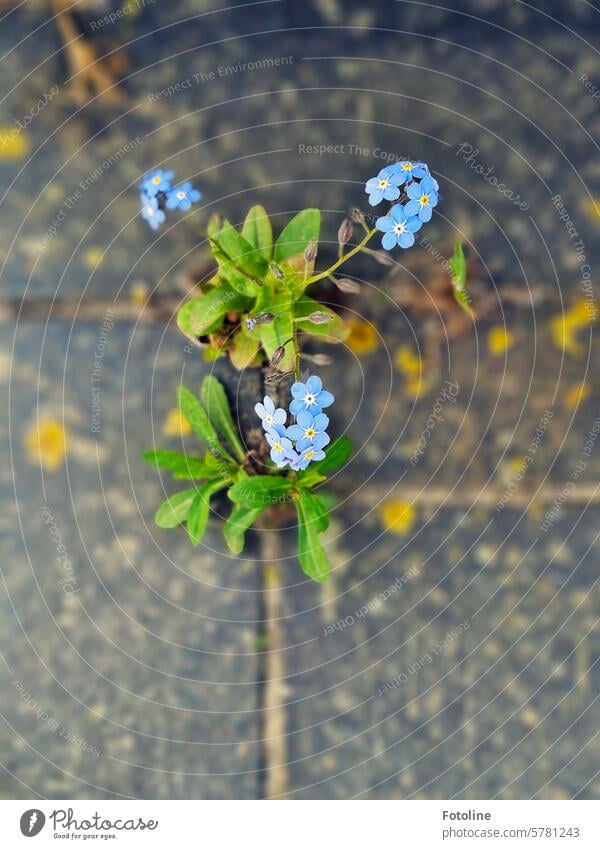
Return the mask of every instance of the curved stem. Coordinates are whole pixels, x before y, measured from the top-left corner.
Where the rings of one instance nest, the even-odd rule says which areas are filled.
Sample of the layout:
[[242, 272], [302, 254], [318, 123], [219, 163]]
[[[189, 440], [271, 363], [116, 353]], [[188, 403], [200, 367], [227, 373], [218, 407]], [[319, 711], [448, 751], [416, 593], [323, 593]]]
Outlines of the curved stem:
[[306, 282], [307, 287], [310, 283], [311, 284], [327, 277], [334, 273], [341, 265], [364, 248], [367, 243], [377, 231], [376, 227], [368, 230], [362, 241], [351, 250], [338, 259], [334, 264], [324, 271], [310, 277]]

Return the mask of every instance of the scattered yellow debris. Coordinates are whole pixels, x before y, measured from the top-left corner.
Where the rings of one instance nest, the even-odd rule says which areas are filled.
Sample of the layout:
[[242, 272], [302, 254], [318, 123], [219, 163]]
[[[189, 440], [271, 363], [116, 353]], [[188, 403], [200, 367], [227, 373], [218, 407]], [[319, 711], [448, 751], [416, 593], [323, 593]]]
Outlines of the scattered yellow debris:
[[385, 502], [380, 509], [380, 513], [383, 525], [387, 530], [400, 535], [407, 534], [411, 529], [414, 523], [416, 516], [416, 510], [412, 503], [399, 500]]
[[17, 127], [0, 127], [0, 159], [16, 159], [23, 158], [29, 151], [29, 144], [25, 133]]
[[514, 335], [502, 325], [495, 325], [489, 332], [487, 341], [489, 353], [497, 357], [504, 355], [508, 349], [510, 349], [514, 343]]
[[87, 267], [91, 268], [95, 268], [101, 263], [103, 259], [104, 251], [99, 248], [95, 247], [93, 248], [89, 248], [84, 254], [83, 260]]
[[565, 406], [569, 409], [575, 409], [578, 405], [589, 397], [591, 393], [589, 385], [584, 382], [574, 384], [565, 394], [564, 399]]
[[189, 423], [179, 408], [173, 408], [168, 413], [162, 428], [163, 434], [167, 436], [176, 436], [180, 437], [188, 434], [192, 431]]
[[600, 199], [591, 199], [586, 202], [585, 206], [588, 214], [591, 219], [595, 220], [600, 219]]
[[584, 300], [579, 300], [569, 309], [564, 312], [553, 317], [550, 322], [550, 328], [554, 344], [559, 350], [564, 351], [574, 356], [580, 356], [585, 350], [583, 345], [576, 337], [577, 332], [591, 323], [595, 317], [590, 304]]
[[395, 354], [394, 361], [396, 366], [402, 373], [408, 377], [418, 377], [421, 372], [421, 360], [417, 353], [416, 355], [410, 346], [401, 346]]
[[365, 354], [374, 350], [378, 344], [378, 335], [375, 326], [371, 323], [357, 318], [353, 318], [348, 322], [347, 326], [350, 332], [346, 341], [351, 350], [358, 354]]
[[140, 281], [133, 283], [131, 288], [129, 297], [132, 305], [142, 310], [147, 305], [149, 293], [149, 287], [144, 283]]
[[28, 430], [25, 437], [25, 446], [29, 462], [41, 465], [50, 471], [56, 471], [62, 466], [66, 454], [67, 436], [65, 429], [58, 420], [46, 419], [37, 423]]

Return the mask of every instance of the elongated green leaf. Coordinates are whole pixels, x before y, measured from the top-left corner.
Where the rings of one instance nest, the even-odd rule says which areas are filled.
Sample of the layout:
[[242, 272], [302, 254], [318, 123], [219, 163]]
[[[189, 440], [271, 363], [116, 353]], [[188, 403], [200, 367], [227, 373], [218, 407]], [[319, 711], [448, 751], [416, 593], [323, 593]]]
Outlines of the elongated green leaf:
[[[317, 301], [305, 295], [294, 302], [294, 316], [296, 320], [296, 327], [308, 333], [322, 337], [324, 341], [342, 341], [346, 339], [349, 334], [349, 329], [339, 315], [333, 310], [323, 305]], [[321, 325], [316, 325], [309, 321], [307, 317], [315, 312], [324, 313], [330, 316], [331, 320]]]
[[268, 263], [271, 259], [273, 247], [272, 240], [272, 227], [270, 219], [264, 207], [260, 205], [256, 205], [251, 208], [246, 217], [242, 230], [242, 235], [261, 255]]
[[186, 520], [191, 506], [197, 492], [197, 489], [190, 489], [175, 494], [164, 501], [157, 510], [155, 516], [155, 521], [158, 526], [162, 528], [173, 528]]
[[314, 493], [306, 491], [301, 495], [309, 520], [314, 522], [317, 532], [321, 533], [328, 529], [330, 521], [329, 513], [327, 508], [320, 497]]
[[195, 433], [205, 441], [213, 454], [222, 457], [226, 460], [234, 463], [233, 459], [223, 447], [220, 442], [217, 433], [210, 420], [206, 411], [201, 403], [191, 391], [185, 387], [180, 386], [177, 391], [177, 395], [180, 408]]
[[224, 388], [218, 379], [212, 375], [207, 375], [203, 381], [201, 393], [202, 402], [211, 422], [226, 440], [242, 464], [246, 458], [246, 453], [239, 438], [237, 429], [231, 416], [230, 407]]
[[236, 368], [241, 371], [247, 368], [252, 364], [256, 357], [260, 346], [260, 342], [258, 336], [253, 337], [246, 333], [242, 330], [238, 330], [235, 334], [229, 352], [231, 361]]
[[244, 236], [240, 234], [230, 222], [225, 220], [222, 228], [218, 235], [218, 243], [220, 247], [237, 268], [257, 279], [262, 279], [267, 270], [267, 261]]
[[320, 481], [312, 479], [314, 475], [320, 476], [321, 480], [331, 472], [345, 463], [351, 454], [352, 450], [352, 443], [348, 437], [342, 436], [333, 441], [330, 445], [325, 448], [326, 455], [324, 459], [313, 463], [309, 466], [305, 472], [299, 472], [298, 477], [299, 481], [302, 486], [311, 486]]
[[274, 260], [278, 263], [286, 261], [303, 253], [310, 241], [318, 241], [320, 226], [320, 210], [313, 208], [309, 208], [301, 211], [287, 224], [277, 239], [274, 250]]
[[454, 253], [449, 262], [451, 269], [452, 284], [455, 300], [469, 315], [473, 315], [473, 311], [471, 305], [471, 299], [466, 288], [467, 278], [467, 266], [461, 241], [456, 241], [454, 249]]
[[239, 554], [243, 551], [245, 540], [245, 532], [250, 528], [263, 512], [267, 505], [255, 507], [247, 507], [242, 504], [235, 504], [229, 516], [224, 525], [223, 530], [224, 537], [231, 552], [235, 554]]
[[179, 329], [188, 336], [200, 336], [215, 329], [228, 311], [246, 311], [253, 301], [239, 293], [223, 281], [218, 287], [213, 288], [208, 292], [200, 297], [186, 302], [178, 312], [177, 321]]
[[298, 518], [298, 555], [300, 564], [304, 572], [312, 579], [318, 582], [323, 582], [327, 580], [330, 569], [328, 560], [318, 538], [318, 530], [323, 521], [320, 507], [315, 505], [308, 496], [312, 495], [303, 489], [295, 499]]
[[290, 370], [294, 367], [294, 350], [292, 344], [287, 344], [293, 335], [294, 330], [292, 308], [293, 304], [288, 292], [282, 291], [273, 294], [268, 303], [268, 310], [273, 313], [275, 317], [271, 323], [260, 325], [253, 331], [258, 337], [268, 357], [271, 358], [276, 348], [285, 346], [285, 355], [283, 360], [279, 362], [278, 368], [283, 372]]
[[195, 478], [201, 478], [210, 477], [212, 474], [210, 467], [206, 464], [204, 460], [186, 455], [175, 451], [163, 449], [145, 451], [142, 456], [145, 461], [152, 465], [162, 468], [168, 469], [177, 474], [178, 477]]
[[197, 545], [201, 540], [204, 535], [207, 525], [210, 507], [210, 499], [212, 495], [220, 489], [224, 488], [227, 482], [222, 481], [210, 481], [199, 487], [195, 496], [189, 508], [187, 519], [187, 529], [189, 538], [193, 545]]
[[282, 476], [274, 476], [260, 475], [242, 479], [229, 489], [228, 495], [231, 500], [250, 508], [265, 508], [273, 504], [284, 503], [289, 499], [289, 493], [292, 487], [292, 481]]

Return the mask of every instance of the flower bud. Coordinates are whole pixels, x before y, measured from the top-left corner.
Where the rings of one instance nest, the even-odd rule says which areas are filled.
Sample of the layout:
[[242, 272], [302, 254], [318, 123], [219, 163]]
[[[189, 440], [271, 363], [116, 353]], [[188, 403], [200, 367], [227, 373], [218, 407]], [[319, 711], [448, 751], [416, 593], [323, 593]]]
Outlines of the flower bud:
[[352, 237], [353, 233], [353, 224], [350, 219], [346, 218], [342, 222], [338, 230], [338, 241], [340, 245], [344, 245], [348, 243]]
[[361, 210], [357, 208], [353, 208], [351, 212], [351, 217], [354, 222], [360, 224], [365, 224], [365, 217]]
[[360, 284], [347, 278], [335, 279], [335, 284], [340, 291], [347, 293], [354, 294], [358, 294], [361, 290]]
[[369, 251], [376, 261], [381, 264], [387, 267], [391, 267], [395, 265], [395, 262], [389, 255], [382, 251]]
[[278, 346], [280, 347], [276, 348], [271, 358], [270, 365], [273, 367], [278, 365], [285, 356], [285, 348], [282, 346]]
[[302, 358], [308, 360], [318, 366], [327, 366], [332, 363], [332, 359], [329, 355], [321, 353], [315, 354], [302, 354]]
[[273, 313], [269, 312], [265, 312], [256, 317], [255, 322], [256, 325], [265, 325], [271, 323], [275, 317]]
[[319, 311], [316, 311], [308, 316], [308, 320], [312, 323], [316, 325], [320, 325], [329, 323], [332, 319], [331, 315], [327, 313]]
[[311, 263], [315, 260], [317, 253], [317, 244], [316, 240], [311, 240], [305, 249], [304, 253], [304, 257], [307, 263]]
[[272, 262], [270, 265], [270, 270], [274, 277], [278, 279], [284, 279], [284, 273], [280, 267], [276, 263]]

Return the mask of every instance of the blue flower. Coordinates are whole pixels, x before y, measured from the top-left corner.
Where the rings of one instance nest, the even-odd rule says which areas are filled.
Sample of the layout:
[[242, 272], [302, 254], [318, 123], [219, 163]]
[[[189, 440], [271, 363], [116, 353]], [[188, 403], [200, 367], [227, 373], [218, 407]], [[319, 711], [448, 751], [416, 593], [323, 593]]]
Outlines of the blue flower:
[[429, 171], [427, 166], [421, 162], [413, 162], [409, 160], [404, 160], [393, 164], [395, 165], [389, 166], [395, 174], [402, 175], [403, 179], [401, 185], [415, 178], [424, 178], [429, 176]]
[[380, 203], [383, 199], [392, 201], [398, 199], [400, 192], [399, 186], [404, 182], [401, 175], [391, 171], [389, 167], [381, 170], [377, 176], [368, 180], [365, 185], [365, 190], [369, 195], [369, 201], [370, 205], [374, 206]]
[[174, 175], [174, 172], [161, 169], [156, 169], [150, 173], [142, 180], [141, 189], [150, 197], [154, 197], [161, 192], [167, 192], [171, 187], [171, 181]]
[[166, 205], [168, 209], [179, 209], [183, 211], [189, 210], [192, 204], [200, 200], [202, 196], [200, 192], [194, 188], [190, 182], [185, 182], [168, 190]]
[[273, 429], [266, 432], [266, 438], [271, 448], [270, 456], [272, 461], [277, 464], [279, 468], [283, 468], [295, 454], [294, 448], [291, 441], [287, 437], [283, 436]]
[[[386, 216], [378, 218], [375, 225], [377, 229], [384, 233], [382, 241], [382, 245], [387, 251], [398, 245], [402, 248], [408, 248], [412, 246], [415, 240], [414, 233], [418, 231], [422, 225], [421, 220], [416, 215], [408, 216], [407, 212], [408, 205], [404, 206], [397, 204], [390, 210], [390, 214]], [[408, 189], [412, 188], [413, 183]]]
[[329, 422], [328, 416], [323, 413], [317, 414], [314, 418], [310, 412], [305, 410], [299, 413], [297, 417], [297, 423], [287, 428], [287, 436], [296, 442], [295, 448], [301, 452], [313, 446], [318, 448], [322, 448], [330, 442], [330, 438], [325, 432]]
[[418, 183], [412, 183], [407, 190], [407, 194], [410, 199], [405, 207], [406, 215], [411, 216], [417, 215], [422, 222], [428, 222], [432, 216], [432, 209], [438, 204], [438, 197], [436, 189], [436, 184], [431, 177], [425, 177]]
[[321, 413], [323, 407], [328, 407], [333, 403], [334, 397], [331, 393], [322, 389], [322, 382], [320, 378], [314, 375], [308, 378], [306, 384], [299, 382], [293, 384], [291, 388], [293, 399], [289, 407], [290, 413], [297, 415], [304, 410], [308, 411], [314, 415]]
[[305, 469], [311, 462], [315, 462], [324, 459], [326, 455], [322, 448], [311, 446], [301, 452], [300, 468]]
[[165, 221], [165, 213], [159, 208], [157, 199], [154, 197], [149, 197], [142, 193], [141, 198], [142, 207], [141, 210], [142, 217], [147, 221], [153, 230], [157, 230], [160, 224]]
[[273, 430], [281, 436], [286, 436], [286, 430], [285, 425], [287, 418], [287, 412], [282, 408], [275, 408], [274, 403], [270, 397], [265, 396], [262, 404], [258, 402], [255, 406], [255, 411], [262, 421], [263, 428], [267, 431]]

